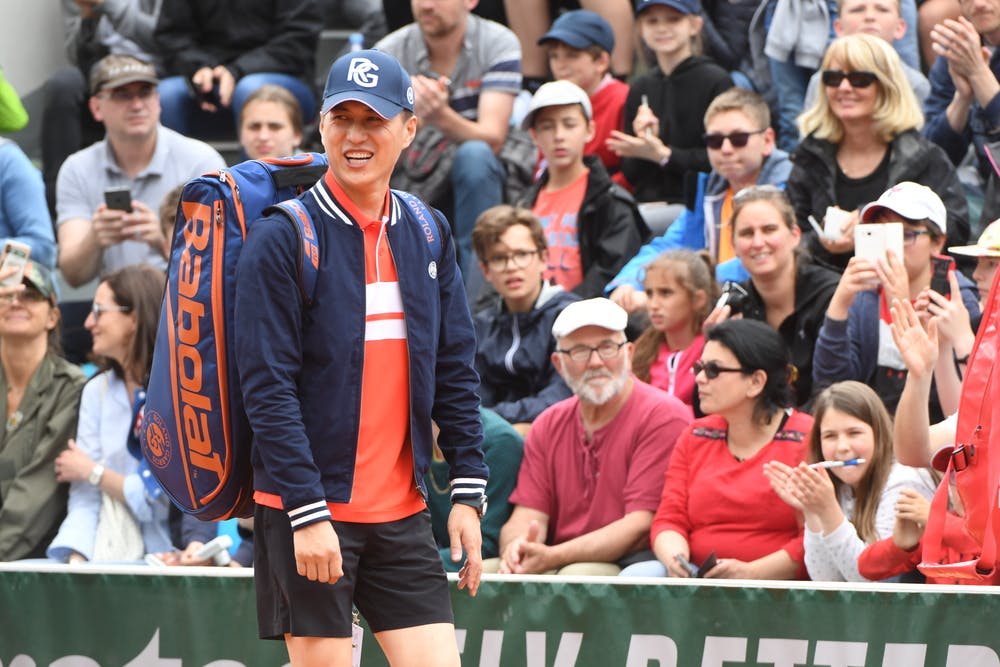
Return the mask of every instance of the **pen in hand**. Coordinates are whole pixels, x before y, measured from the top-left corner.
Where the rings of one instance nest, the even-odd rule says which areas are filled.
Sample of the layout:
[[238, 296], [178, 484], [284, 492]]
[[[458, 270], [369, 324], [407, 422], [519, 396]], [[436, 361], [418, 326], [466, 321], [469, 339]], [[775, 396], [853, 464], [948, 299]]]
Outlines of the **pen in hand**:
[[[646, 94], [641, 95], [641, 106], [649, 110], [648, 98]], [[645, 129], [645, 138], [649, 139], [652, 136], [651, 127], [647, 125]]]

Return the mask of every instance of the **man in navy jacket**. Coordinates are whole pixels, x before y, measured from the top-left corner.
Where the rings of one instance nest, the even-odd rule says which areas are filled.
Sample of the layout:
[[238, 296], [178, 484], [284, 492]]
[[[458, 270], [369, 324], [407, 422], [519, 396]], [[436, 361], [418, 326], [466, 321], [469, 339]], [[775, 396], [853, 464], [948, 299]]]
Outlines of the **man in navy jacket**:
[[285, 639], [292, 663], [350, 665], [352, 603], [362, 613], [392, 664], [459, 665], [447, 580], [431, 531], [424, 481], [432, 450], [431, 418], [440, 428], [438, 443], [449, 464], [453, 507], [449, 520], [452, 560], [459, 561], [463, 546], [468, 558], [459, 575], [459, 587], [476, 594], [482, 569], [480, 519], [485, 508], [487, 469], [483, 462], [477, 376], [473, 368], [475, 337], [447, 223], [436, 224], [430, 210], [412, 206], [388, 188], [390, 174], [402, 150], [411, 142], [417, 127], [410, 78], [394, 58], [377, 50], [344, 54], [330, 69], [318, 125], [331, 167], [300, 200], [315, 224], [319, 276], [312, 304], [304, 306], [298, 297], [299, 263], [303, 258], [297, 229], [281, 216], [264, 217], [252, 224], [238, 264], [235, 314], [237, 355], [245, 406], [254, 432], [255, 568], [260, 636]]

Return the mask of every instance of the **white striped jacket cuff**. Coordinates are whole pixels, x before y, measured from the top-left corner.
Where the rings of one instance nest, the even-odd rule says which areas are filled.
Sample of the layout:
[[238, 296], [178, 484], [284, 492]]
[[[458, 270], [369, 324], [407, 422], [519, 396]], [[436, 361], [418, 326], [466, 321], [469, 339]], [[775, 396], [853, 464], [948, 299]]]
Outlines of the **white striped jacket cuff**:
[[451, 487], [451, 502], [453, 503], [459, 500], [473, 500], [477, 499], [485, 494], [487, 480], [479, 478], [456, 478], [450, 481]]
[[331, 520], [332, 516], [326, 502], [321, 500], [287, 511], [293, 531], [313, 523]]

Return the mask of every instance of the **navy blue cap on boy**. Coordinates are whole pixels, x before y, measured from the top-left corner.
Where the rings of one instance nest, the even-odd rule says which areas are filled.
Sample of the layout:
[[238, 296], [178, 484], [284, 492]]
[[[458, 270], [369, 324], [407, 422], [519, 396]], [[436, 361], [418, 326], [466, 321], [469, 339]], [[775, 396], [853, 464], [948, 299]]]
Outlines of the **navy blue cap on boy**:
[[581, 9], [563, 13], [555, 20], [549, 30], [538, 40], [538, 44], [553, 40], [561, 42], [573, 48], [582, 50], [594, 45], [598, 46], [609, 53], [613, 51], [615, 42], [613, 31], [605, 19], [598, 14], [589, 10]]
[[414, 94], [409, 75], [396, 59], [387, 53], [375, 50], [362, 50], [348, 53], [340, 57], [332, 64], [324, 90], [321, 114], [327, 113], [332, 107], [345, 101], [356, 101], [365, 104], [385, 119], [392, 119], [403, 110], [413, 112]]
[[653, 5], [661, 5], [670, 7], [684, 14], [699, 14], [701, 10], [699, 0], [638, 0], [635, 9], [636, 16]]

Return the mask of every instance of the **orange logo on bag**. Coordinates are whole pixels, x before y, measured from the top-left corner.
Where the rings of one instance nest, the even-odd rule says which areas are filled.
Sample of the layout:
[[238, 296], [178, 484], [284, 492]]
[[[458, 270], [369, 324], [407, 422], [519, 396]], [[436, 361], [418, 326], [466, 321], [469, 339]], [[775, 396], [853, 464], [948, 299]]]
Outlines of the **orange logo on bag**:
[[180, 258], [178, 274], [178, 292], [176, 322], [176, 363], [180, 383], [179, 401], [182, 426], [179, 434], [192, 466], [214, 473], [221, 481], [223, 474], [223, 465], [219, 452], [214, 452], [208, 420], [213, 408], [210, 397], [203, 392], [204, 378], [203, 361], [198, 346], [202, 338], [202, 325], [210, 325], [204, 301], [196, 300], [201, 283], [203, 263], [212, 261], [210, 246], [213, 234], [213, 212], [211, 207], [203, 203], [186, 201], [181, 204], [186, 221], [183, 231], [184, 248]]
[[145, 455], [148, 461], [157, 468], [164, 468], [169, 464], [172, 457], [172, 447], [163, 418], [156, 411], [147, 411], [145, 418], [145, 437], [142, 441], [145, 451]]

